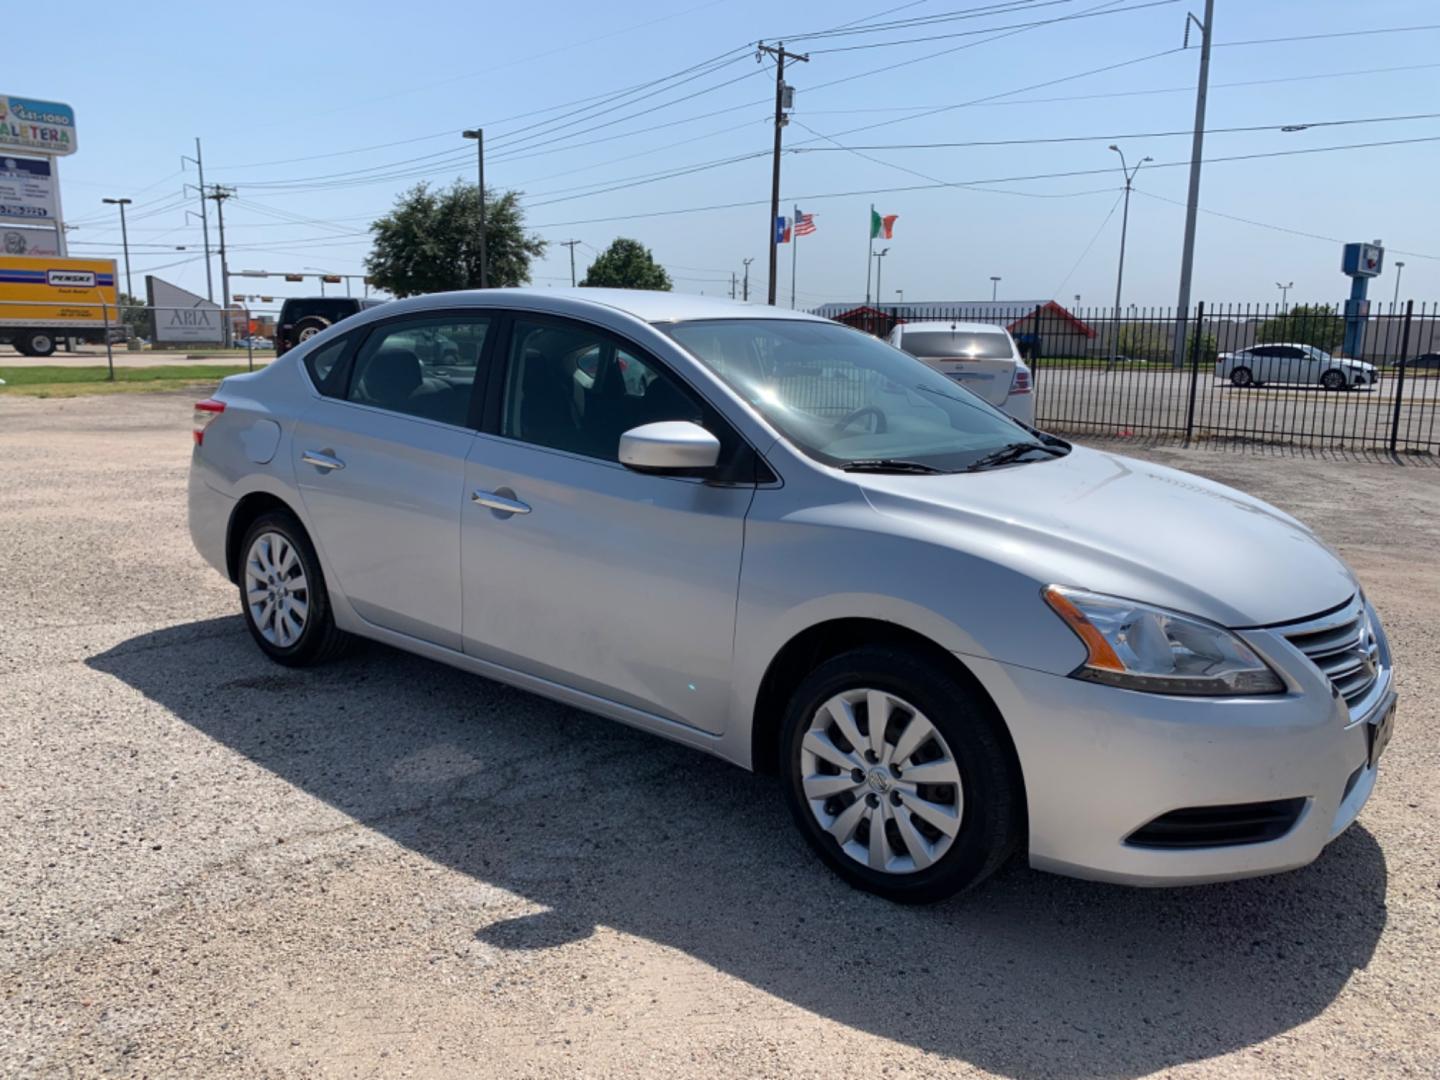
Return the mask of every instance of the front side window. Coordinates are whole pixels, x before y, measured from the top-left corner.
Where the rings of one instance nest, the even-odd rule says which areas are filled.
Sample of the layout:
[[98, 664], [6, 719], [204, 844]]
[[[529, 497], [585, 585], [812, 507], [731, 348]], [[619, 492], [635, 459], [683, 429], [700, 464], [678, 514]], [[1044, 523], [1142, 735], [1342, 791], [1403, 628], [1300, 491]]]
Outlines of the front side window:
[[463, 426], [467, 422], [471, 397], [490, 324], [489, 317], [441, 317], [398, 320], [378, 327], [368, 338], [355, 359], [347, 393], [348, 400], [412, 416]]
[[517, 440], [608, 461], [617, 461], [621, 433], [647, 423], [668, 420], [704, 421], [702, 407], [673, 378], [603, 333], [575, 324], [517, 319], [513, 326], [507, 364], [499, 434]]
[[963, 469], [1016, 442], [1034, 441], [1027, 431], [992, 406], [908, 354], [857, 330], [825, 322], [738, 318], [665, 324], [659, 327], [725, 381], [802, 451], [825, 463], [842, 467], [862, 462], [902, 460], [944, 471]]
[[1010, 339], [1002, 332], [940, 331], [929, 330], [903, 333], [900, 347], [915, 357], [954, 359], [1011, 359], [1013, 355]]

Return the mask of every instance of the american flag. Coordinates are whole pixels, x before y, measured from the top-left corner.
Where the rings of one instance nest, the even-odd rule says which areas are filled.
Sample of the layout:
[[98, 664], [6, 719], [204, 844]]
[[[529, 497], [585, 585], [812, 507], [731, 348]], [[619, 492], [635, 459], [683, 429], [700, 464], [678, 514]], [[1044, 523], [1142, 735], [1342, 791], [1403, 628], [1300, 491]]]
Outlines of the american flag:
[[817, 230], [814, 221], [814, 215], [800, 212], [797, 206], [793, 230], [794, 236], [802, 236], [812, 234]]

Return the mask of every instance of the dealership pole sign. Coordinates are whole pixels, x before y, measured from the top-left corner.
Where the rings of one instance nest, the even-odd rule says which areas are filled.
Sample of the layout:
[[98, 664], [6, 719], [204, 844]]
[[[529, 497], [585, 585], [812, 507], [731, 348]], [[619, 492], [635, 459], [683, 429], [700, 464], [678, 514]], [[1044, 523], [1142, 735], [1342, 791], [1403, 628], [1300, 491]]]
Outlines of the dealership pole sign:
[[74, 111], [69, 105], [11, 96], [0, 96], [0, 153], [17, 151], [50, 156], [64, 156], [74, 153], [77, 147]]
[[44, 158], [29, 159], [0, 155], [0, 221], [53, 227], [57, 217], [54, 179], [51, 160]]

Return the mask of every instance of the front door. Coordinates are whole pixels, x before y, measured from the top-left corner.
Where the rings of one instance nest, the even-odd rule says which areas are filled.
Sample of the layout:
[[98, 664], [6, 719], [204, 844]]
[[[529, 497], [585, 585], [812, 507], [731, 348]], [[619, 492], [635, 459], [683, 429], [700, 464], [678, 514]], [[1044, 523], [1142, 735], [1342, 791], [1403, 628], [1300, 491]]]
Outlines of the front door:
[[464, 502], [465, 462], [474, 436], [469, 424], [472, 394], [491, 317], [465, 314], [448, 316], [405, 317], [381, 323], [371, 330], [340, 379], [297, 425], [293, 441], [295, 474], [324, 566], [361, 618], [375, 625], [458, 650], [461, 644], [460, 521]]
[[657, 362], [600, 329], [573, 321], [516, 315], [510, 336], [496, 414], [475, 441], [466, 464], [462, 541], [464, 589], [464, 649], [481, 658], [718, 734], [725, 727], [744, 521], [755, 487], [712, 485], [703, 480], [640, 474], [617, 463], [619, 435], [633, 426], [660, 420], [686, 419], [704, 423], [729, 447], [737, 437], [717, 416]]

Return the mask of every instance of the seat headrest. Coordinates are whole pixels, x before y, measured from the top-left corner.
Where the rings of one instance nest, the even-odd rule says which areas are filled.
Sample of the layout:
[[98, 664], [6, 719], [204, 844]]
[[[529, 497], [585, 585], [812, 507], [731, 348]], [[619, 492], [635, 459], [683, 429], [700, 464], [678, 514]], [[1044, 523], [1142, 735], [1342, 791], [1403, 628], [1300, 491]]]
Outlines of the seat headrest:
[[417, 356], [410, 350], [398, 349], [383, 349], [373, 356], [366, 367], [363, 378], [363, 390], [366, 398], [378, 404], [389, 406], [396, 406], [406, 401], [423, 382], [422, 368]]

